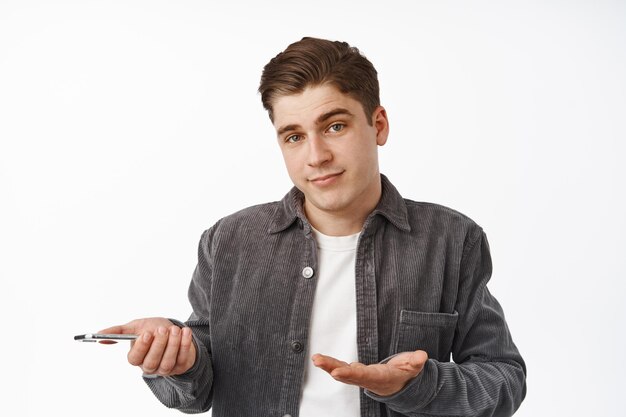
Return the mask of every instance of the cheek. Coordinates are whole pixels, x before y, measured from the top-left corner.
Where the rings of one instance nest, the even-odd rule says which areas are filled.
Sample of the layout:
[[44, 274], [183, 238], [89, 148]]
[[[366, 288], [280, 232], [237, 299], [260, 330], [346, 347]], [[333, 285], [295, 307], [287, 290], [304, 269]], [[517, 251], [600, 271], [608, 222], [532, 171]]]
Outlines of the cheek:
[[377, 160], [377, 150], [376, 146], [371, 146], [369, 143], [365, 145], [355, 148], [352, 153], [354, 159], [364, 168], [372, 166]]
[[300, 167], [297, 156], [294, 152], [287, 152], [283, 151], [283, 159], [287, 170], [290, 177], [295, 180]]

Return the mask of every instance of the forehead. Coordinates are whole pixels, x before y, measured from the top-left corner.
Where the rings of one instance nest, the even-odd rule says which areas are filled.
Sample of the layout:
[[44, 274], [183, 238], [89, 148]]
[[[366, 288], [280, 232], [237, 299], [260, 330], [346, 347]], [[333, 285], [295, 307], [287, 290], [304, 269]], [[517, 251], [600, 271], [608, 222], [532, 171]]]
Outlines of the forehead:
[[275, 99], [273, 105], [274, 126], [277, 127], [287, 124], [305, 124], [314, 123], [318, 116], [337, 108], [344, 108], [349, 110], [355, 116], [363, 114], [363, 109], [362, 104], [348, 95], [341, 92], [334, 86], [326, 84], [326, 85], [307, 87], [303, 92], [296, 94], [280, 96]]

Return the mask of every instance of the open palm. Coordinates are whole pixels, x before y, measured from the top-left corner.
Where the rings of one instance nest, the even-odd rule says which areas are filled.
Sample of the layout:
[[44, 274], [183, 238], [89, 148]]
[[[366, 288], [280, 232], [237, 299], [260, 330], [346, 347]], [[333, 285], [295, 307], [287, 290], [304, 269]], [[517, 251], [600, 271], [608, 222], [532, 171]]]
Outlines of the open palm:
[[420, 350], [412, 352], [403, 352], [396, 355], [385, 363], [366, 365], [358, 362], [354, 362], [349, 364], [332, 357], [316, 353], [312, 358], [314, 365], [326, 371], [336, 380], [348, 384], [359, 386], [381, 396], [393, 395], [402, 389], [409, 381], [420, 373], [428, 359], [427, 353]]

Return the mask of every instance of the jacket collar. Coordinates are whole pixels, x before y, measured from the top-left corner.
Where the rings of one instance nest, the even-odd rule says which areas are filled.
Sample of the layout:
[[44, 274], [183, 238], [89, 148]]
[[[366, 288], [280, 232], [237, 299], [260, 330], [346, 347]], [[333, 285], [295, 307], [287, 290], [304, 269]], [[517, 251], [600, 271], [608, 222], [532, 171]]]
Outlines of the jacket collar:
[[[374, 216], [379, 215], [385, 218], [397, 228], [404, 231], [411, 231], [408, 219], [407, 209], [404, 200], [392, 183], [385, 176], [381, 174], [382, 194], [379, 203], [366, 220], [366, 224], [370, 222]], [[303, 224], [308, 226], [308, 221], [305, 216], [303, 210], [304, 194], [294, 186], [279, 203], [273, 216], [273, 220], [268, 231], [270, 233], [277, 233], [285, 230], [293, 224], [299, 218]]]

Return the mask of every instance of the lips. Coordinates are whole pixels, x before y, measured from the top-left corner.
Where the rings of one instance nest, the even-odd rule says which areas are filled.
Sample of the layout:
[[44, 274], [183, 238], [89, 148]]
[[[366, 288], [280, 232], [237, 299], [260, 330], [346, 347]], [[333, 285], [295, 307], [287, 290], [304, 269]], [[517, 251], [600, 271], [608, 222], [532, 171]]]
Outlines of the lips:
[[340, 172], [331, 174], [324, 175], [310, 179], [308, 180], [311, 182], [317, 185], [326, 185], [332, 183], [338, 177], [343, 174], [343, 171]]
[[333, 174], [330, 174], [318, 177], [309, 180], [314, 182], [317, 181], [321, 181], [325, 180], [334, 176], [340, 175], [342, 173], [337, 173]]

